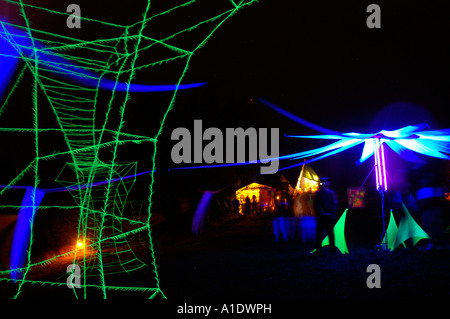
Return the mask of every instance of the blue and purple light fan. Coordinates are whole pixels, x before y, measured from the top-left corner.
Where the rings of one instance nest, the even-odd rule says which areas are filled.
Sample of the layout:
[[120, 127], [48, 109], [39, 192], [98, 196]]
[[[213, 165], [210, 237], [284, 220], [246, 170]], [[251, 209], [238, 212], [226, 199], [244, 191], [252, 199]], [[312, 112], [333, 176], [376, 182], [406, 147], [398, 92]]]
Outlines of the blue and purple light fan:
[[324, 139], [337, 140], [337, 141], [326, 146], [306, 151], [280, 157], [279, 159], [302, 159], [310, 157], [306, 161], [283, 168], [286, 169], [310, 163], [343, 152], [360, 144], [364, 143], [363, 151], [358, 163], [362, 163], [373, 156], [375, 164], [377, 190], [387, 191], [386, 164], [384, 145], [386, 145], [401, 157], [409, 161], [425, 163], [415, 153], [437, 158], [446, 159], [450, 159], [450, 129], [434, 130], [428, 130], [428, 124], [411, 125], [395, 130], [382, 130], [378, 132], [366, 134], [362, 133], [342, 133], [330, 130], [309, 122], [279, 107], [264, 99], [260, 98], [261, 102], [294, 121], [317, 131], [324, 133], [323, 135], [314, 135], [288, 136], [296, 138]]

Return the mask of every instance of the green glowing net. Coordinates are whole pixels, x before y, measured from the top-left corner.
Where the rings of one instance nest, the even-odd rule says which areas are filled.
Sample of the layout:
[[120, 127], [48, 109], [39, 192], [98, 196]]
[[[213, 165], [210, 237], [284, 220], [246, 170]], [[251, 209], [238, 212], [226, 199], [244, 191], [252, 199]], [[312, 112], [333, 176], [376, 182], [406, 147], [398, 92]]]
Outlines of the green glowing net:
[[[0, 182], [0, 214], [5, 216], [22, 208], [13, 195], [17, 187], [26, 185], [37, 189], [60, 188], [65, 190], [46, 194], [41, 204], [36, 209], [36, 218], [50, 212], [73, 217], [74, 223], [61, 222], [59, 232], [70, 231], [71, 224], [76, 229], [68, 244], [70, 248], [55, 255], [34, 259], [33, 250], [37, 244], [34, 236], [39, 230], [31, 219], [32, 231], [24, 268], [11, 270], [7, 265], [0, 269], [0, 285], [16, 285], [12, 297], [17, 297], [28, 287], [60, 287], [68, 292], [66, 266], [76, 263], [81, 269], [81, 289], [71, 289], [77, 298], [93, 296], [107, 297], [111, 291], [132, 291], [146, 293], [150, 298], [166, 296], [161, 291], [151, 231], [152, 201], [155, 190], [155, 176], [158, 139], [179, 91], [178, 87], [165, 93], [158, 93], [158, 98], [148, 98], [148, 103], [133, 103], [133, 99], [143, 93], [135, 93], [130, 90], [132, 83], [165, 83], [182, 84], [193, 57], [223, 23], [241, 9], [255, 1], [207, 1], [170, 1], [162, 1], [154, 5], [149, 1], [136, 6], [135, 22], [124, 25], [108, 22], [81, 15], [82, 29], [97, 30], [100, 35], [90, 32], [68, 31], [64, 24], [58, 29], [44, 30], [37, 27], [32, 18], [38, 17], [42, 21], [60, 16], [63, 22], [70, 15], [65, 12], [17, 1], [1, 0], [16, 7], [20, 14], [21, 23], [2, 21], [0, 35], [10, 40], [21, 61], [19, 71], [0, 105], [0, 130], [3, 154], [18, 154], [17, 147], [23, 149], [20, 158]], [[146, 131], [137, 133], [126, 124], [127, 114], [138, 116], [144, 109], [150, 123]], [[129, 196], [136, 182], [141, 177], [149, 183], [145, 202], [130, 201]], [[32, 47], [25, 47], [13, 41], [6, 30], [7, 25], [26, 32], [30, 37]], [[142, 147], [141, 153], [149, 153], [145, 162], [127, 157], [129, 149]], [[72, 81], [65, 76], [72, 63], [77, 65], [84, 71], [76, 74], [78, 81]], [[150, 279], [124, 280], [120, 275], [145, 272]], [[45, 269], [54, 269], [56, 264], [65, 267], [57, 279]], [[112, 84], [108, 89], [101, 89], [101, 79], [110, 79]], [[19, 272], [23, 275], [15, 284], [10, 277], [12, 272]], [[97, 85], [86, 85], [91, 80], [97, 81]], [[122, 82], [126, 89], [119, 89]]]

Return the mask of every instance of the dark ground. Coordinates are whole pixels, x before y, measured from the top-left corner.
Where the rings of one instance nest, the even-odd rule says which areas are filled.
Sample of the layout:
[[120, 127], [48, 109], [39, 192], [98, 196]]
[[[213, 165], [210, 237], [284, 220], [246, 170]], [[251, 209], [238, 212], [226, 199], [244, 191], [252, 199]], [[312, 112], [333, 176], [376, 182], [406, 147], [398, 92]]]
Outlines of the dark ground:
[[[321, 257], [308, 254], [313, 246], [297, 241], [274, 243], [270, 216], [250, 216], [230, 221], [220, 226], [211, 227], [198, 237], [181, 233], [163, 236], [155, 230], [155, 238], [162, 289], [168, 298], [253, 299], [273, 299], [358, 298], [450, 298], [449, 251], [431, 251], [427, 252], [410, 249], [403, 249], [392, 252], [377, 251], [370, 242], [358, 243], [346, 239], [350, 254], [330, 256], [326, 248]], [[366, 279], [370, 275], [366, 270], [369, 264], [378, 264], [381, 269], [381, 289], [369, 289], [366, 284]]]
[[[298, 240], [274, 243], [270, 215], [257, 215], [235, 218], [214, 226], [208, 226], [203, 234], [195, 237], [190, 231], [189, 224], [169, 225], [163, 223], [154, 227], [153, 232], [161, 289], [171, 303], [195, 299], [216, 302], [254, 300], [258, 301], [287, 299], [296, 303], [313, 299], [317, 302], [326, 299], [352, 300], [375, 299], [450, 299], [450, 275], [449, 271], [450, 251], [446, 250], [428, 252], [410, 249], [402, 249], [391, 252], [374, 250], [378, 235], [377, 226], [369, 220], [360, 233], [354, 233], [356, 215], [363, 217], [359, 212], [355, 214], [347, 214], [346, 237], [350, 254], [330, 256], [326, 248], [321, 257], [309, 254], [313, 244], [305, 244]], [[54, 287], [26, 284], [19, 299], [31, 300], [35, 299], [74, 298], [72, 291], [63, 287]], [[150, 287], [148, 281], [153, 278], [151, 268], [146, 267], [131, 274], [117, 276], [117, 285], [132, 287], [139, 286]], [[366, 270], [369, 264], [378, 264], [381, 269], [381, 288], [369, 289], [365, 283], [369, 274]], [[149, 297], [148, 293], [123, 292], [119, 293], [110, 292], [107, 296], [112, 299], [143, 299]], [[46, 266], [45, 271], [50, 275], [50, 268], [62, 278], [66, 278], [65, 269], [70, 260], [53, 265]], [[1, 298], [11, 298], [14, 291], [13, 285], [0, 282], [0, 294]], [[137, 253], [148, 252], [148, 246], [135, 247]], [[90, 292], [88, 296], [102, 297]], [[113, 283], [107, 276], [108, 284]]]

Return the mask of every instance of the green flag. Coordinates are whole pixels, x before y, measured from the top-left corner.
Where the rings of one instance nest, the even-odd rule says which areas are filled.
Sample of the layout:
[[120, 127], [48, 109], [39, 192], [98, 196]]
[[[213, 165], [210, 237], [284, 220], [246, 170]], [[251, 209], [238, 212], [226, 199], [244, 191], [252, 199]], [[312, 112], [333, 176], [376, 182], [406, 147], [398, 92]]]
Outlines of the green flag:
[[[348, 210], [348, 208], [347, 208], [342, 215], [334, 227], [333, 230], [335, 237], [335, 246], [339, 249], [342, 254], [349, 254], [345, 238], [344, 230], [345, 232], [345, 226], [346, 214]], [[329, 245], [329, 240], [328, 235], [322, 242], [322, 247]]]
[[393, 215], [392, 209], [391, 208], [390, 214], [390, 218], [388, 226], [382, 242], [382, 246], [384, 247], [386, 246], [391, 252], [395, 249], [394, 245], [396, 237], [397, 237], [398, 229], [395, 219]]
[[402, 205], [404, 211], [404, 215], [401, 220], [399, 224], [397, 235], [394, 242], [392, 250], [398, 247], [402, 243], [411, 238], [415, 246], [419, 240], [424, 239], [429, 239], [430, 237], [416, 222], [413, 218], [404, 204], [403, 202]]

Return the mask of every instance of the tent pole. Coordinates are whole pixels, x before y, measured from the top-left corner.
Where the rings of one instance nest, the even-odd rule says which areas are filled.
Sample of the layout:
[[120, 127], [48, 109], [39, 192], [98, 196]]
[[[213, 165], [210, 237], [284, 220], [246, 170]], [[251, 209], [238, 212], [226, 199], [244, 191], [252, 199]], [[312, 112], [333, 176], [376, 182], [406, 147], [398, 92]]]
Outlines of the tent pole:
[[381, 200], [381, 214], [383, 229], [381, 236], [381, 243], [376, 246], [378, 248], [384, 250], [388, 249], [388, 248], [385, 242], [383, 242], [384, 235], [386, 234], [385, 215], [385, 192], [387, 191], [386, 176], [385, 164], [384, 151], [381, 139], [378, 136], [373, 139], [374, 147], [374, 152], [376, 183], [376, 187], [380, 194]]
[[382, 188], [378, 191], [380, 192], [381, 200], [381, 208], [382, 212], [381, 217], [382, 219], [383, 231], [381, 235], [381, 243], [378, 245], [376, 246], [378, 247], [382, 250], [388, 250], [387, 243], [388, 242], [383, 242], [384, 237], [386, 233], [385, 213], [385, 192]]

